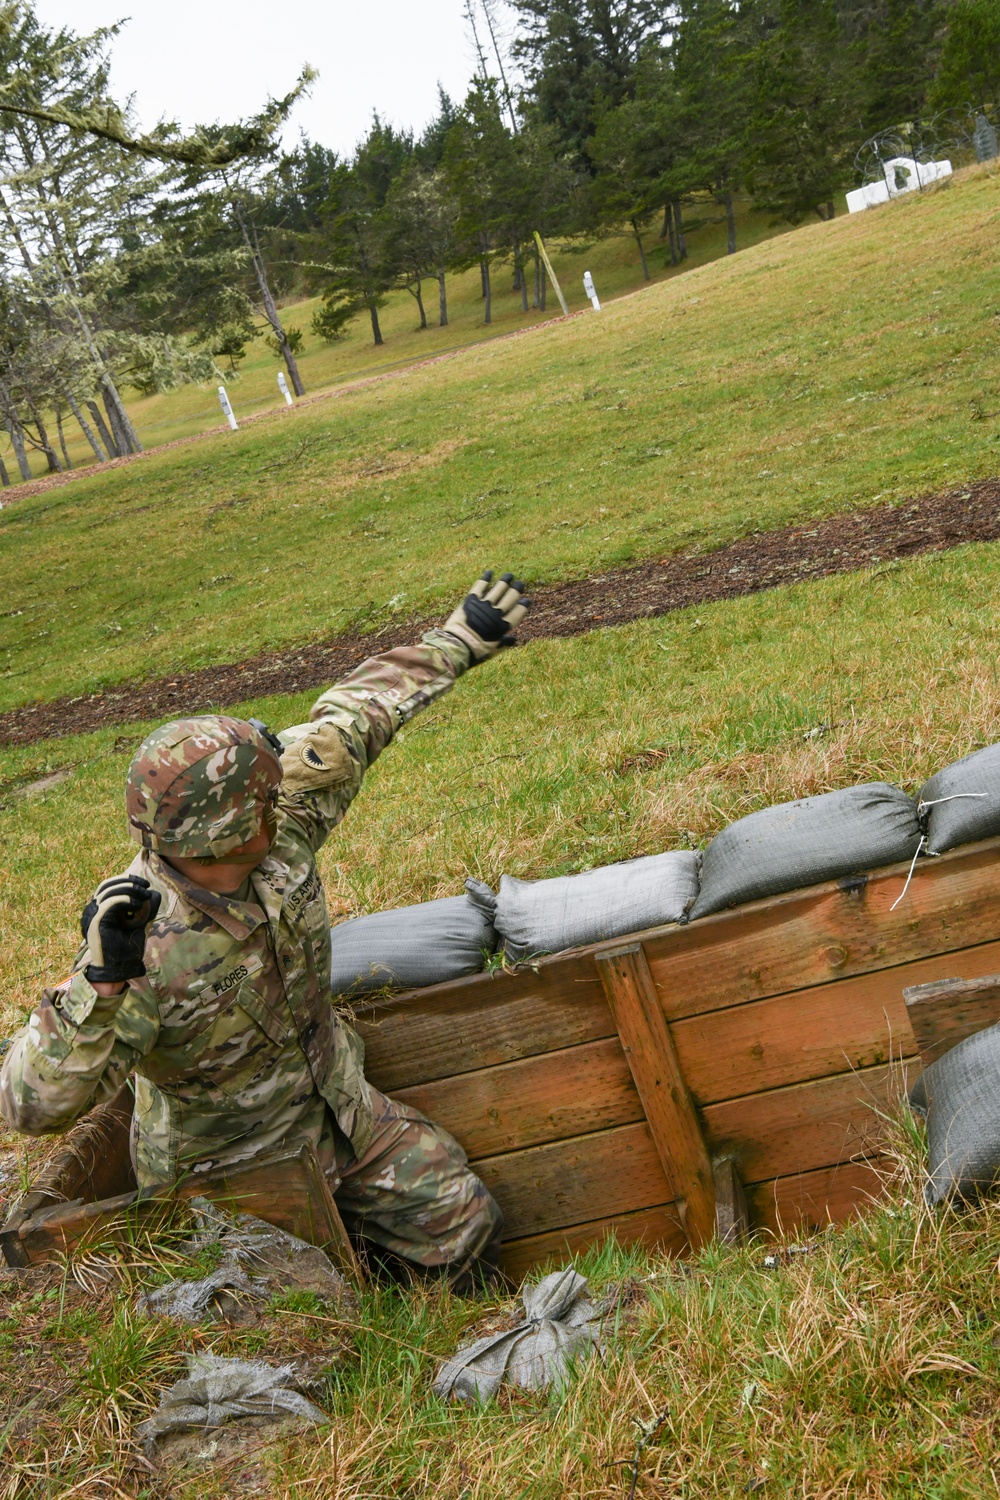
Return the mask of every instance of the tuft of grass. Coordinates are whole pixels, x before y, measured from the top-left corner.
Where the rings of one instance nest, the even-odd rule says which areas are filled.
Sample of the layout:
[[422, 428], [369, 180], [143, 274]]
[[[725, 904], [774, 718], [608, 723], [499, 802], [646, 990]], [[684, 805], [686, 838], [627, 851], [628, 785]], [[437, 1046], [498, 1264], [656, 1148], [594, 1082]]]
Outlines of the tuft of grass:
[[[786, 234], [525, 338], [494, 342], [368, 388], [15, 503], [0, 512], [0, 564], [6, 584], [0, 616], [0, 707], [108, 687], [125, 678], [183, 673], [199, 666], [441, 608], [488, 564], [514, 567], [531, 582], [577, 576], [684, 548], [711, 548], [746, 532], [942, 487], [996, 471], [1000, 424], [993, 303], [998, 182], [989, 169], [970, 169], [955, 186]], [[969, 420], [974, 399], [990, 420]]]

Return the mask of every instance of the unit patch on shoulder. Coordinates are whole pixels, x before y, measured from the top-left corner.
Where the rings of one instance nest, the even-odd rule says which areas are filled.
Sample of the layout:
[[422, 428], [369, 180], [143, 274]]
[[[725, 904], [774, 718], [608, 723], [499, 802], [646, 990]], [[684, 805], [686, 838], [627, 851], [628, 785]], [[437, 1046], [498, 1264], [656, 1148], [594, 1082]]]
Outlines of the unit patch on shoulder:
[[305, 737], [286, 747], [282, 759], [282, 794], [289, 796], [340, 785], [352, 776], [354, 765], [343, 737], [333, 723], [319, 723]]

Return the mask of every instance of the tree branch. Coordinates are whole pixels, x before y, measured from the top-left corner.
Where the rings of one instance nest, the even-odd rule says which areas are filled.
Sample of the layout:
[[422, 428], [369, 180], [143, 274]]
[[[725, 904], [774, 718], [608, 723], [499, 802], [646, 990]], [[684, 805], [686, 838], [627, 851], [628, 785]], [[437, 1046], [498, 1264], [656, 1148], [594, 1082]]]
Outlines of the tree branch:
[[210, 170], [263, 153], [270, 147], [274, 134], [287, 118], [293, 106], [319, 75], [308, 64], [302, 71], [294, 88], [279, 100], [269, 100], [262, 112], [246, 121], [209, 130], [199, 127], [190, 137], [174, 137], [175, 126], [159, 126], [151, 133], [136, 135], [129, 130], [123, 112], [110, 101], [78, 110], [59, 104], [45, 105], [9, 87], [0, 88], [0, 113], [8, 113], [46, 123], [63, 126], [78, 134], [89, 134], [116, 144], [124, 150], [151, 160]]

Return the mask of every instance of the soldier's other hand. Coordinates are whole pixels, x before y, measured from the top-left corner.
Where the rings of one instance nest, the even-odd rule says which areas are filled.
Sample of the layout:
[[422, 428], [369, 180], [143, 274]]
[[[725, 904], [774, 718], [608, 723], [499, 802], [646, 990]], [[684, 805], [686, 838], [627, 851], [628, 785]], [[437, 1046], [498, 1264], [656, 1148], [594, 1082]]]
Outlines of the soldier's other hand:
[[515, 644], [514, 631], [528, 611], [531, 601], [524, 597], [525, 584], [509, 573], [504, 573], [495, 584], [492, 571], [488, 569], [473, 586], [471, 591], [444, 623], [444, 630], [460, 639], [469, 647], [474, 663], [484, 661], [501, 649]]
[[118, 876], [102, 882], [82, 913], [81, 928], [88, 951], [89, 961], [83, 973], [90, 983], [124, 983], [145, 974], [144, 955], [146, 927], [155, 917], [161, 902], [160, 894], [152, 889], [148, 880], [137, 876]]

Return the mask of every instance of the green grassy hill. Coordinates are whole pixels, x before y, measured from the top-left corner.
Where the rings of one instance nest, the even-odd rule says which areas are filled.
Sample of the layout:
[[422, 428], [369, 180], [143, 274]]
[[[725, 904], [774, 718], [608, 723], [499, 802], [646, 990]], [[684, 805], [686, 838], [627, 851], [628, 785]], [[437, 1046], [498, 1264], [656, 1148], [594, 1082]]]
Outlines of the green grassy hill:
[[806, 227], [614, 302], [604, 311], [459, 353], [446, 362], [53, 490], [0, 512], [0, 559], [8, 604], [0, 623], [0, 707], [253, 653], [273, 645], [325, 635], [399, 611], [425, 613], [440, 606], [486, 563], [510, 559], [532, 582], [590, 573], [609, 565], [691, 546], [710, 547], [746, 531], [934, 488], [996, 469], [998, 440], [995, 292], [997, 181], [983, 170], [958, 183], [864, 215]]
[[[493, 269], [492, 325], [485, 327], [479, 268], [447, 276], [448, 325], [439, 327], [437, 282], [424, 282], [423, 295], [429, 327], [421, 331], [416, 301], [406, 290], [390, 294], [380, 316], [384, 345], [376, 348], [367, 311], [353, 319], [335, 345], [325, 344], [311, 329], [312, 316], [321, 304], [317, 298], [285, 306], [283, 316], [304, 335], [300, 369], [309, 395], [447, 351], [534, 325], [561, 313], [554, 292], [549, 287], [546, 312], [523, 312], [520, 293], [513, 292], [511, 266], [500, 264]], [[586, 242], [554, 243], [549, 246], [555, 270], [571, 311], [589, 307], [582, 285], [583, 269], [590, 269], [602, 298], [610, 299], [644, 286], [638, 250], [631, 232]], [[161, 444], [216, 428], [223, 421], [214, 386], [188, 386], [155, 397], [139, 398], [125, 390], [130, 413], [145, 447]], [[718, 205], [709, 204], [688, 210], [688, 258], [680, 267], [670, 267], [668, 244], [658, 239], [659, 225], [653, 222], [643, 235], [650, 273], [655, 282], [679, 275], [726, 254], [725, 214]], [[275, 375], [284, 368], [262, 338], [250, 344], [233, 380], [226, 360], [222, 360], [235, 410], [241, 419], [281, 403]], [[740, 249], [789, 231], [789, 226], [774, 223], [769, 215], [737, 201], [737, 241]], [[69, 444], [74, 464], [91, 464], [94, 456], [81, 435]], [[44, 472], [44, 461], [34, 457], [35, 473]]]
[[[535, 580], [591, 573], [607, 565], [996, 473], [1000, 409], [995, 357], [997, 180], [982, 170], [941, 191], [773, 240], [560, 326], [474, 350], [402, 378], [21, 502], [0, 513], [0, 564], [5, 582], [5, 704], [232, 656], [385, 616], [443, 606], [485, 561], [514, 563]], [[483, 1311], [428, 1292], [368, 1295], [357, 1326], [328, 1325], [314, 1306], [278, 1307], [263, 1332], [194, 1335], [224, 1353], [308, 1350], [330, 1358], [330, 1432], [280, 1440], [254, 1457], [256, 1480], [216, 1462], [198, 1477], [169, 1484], [136, 1463], [130, 1433], [179, 1370], [192, 1333], [134, 1317], [134, 1265], [90, 1301], [61, 1270], [31, 1283], [0, 1277], [0, 1498], [73, 1493], [351, 1500], [617, 1500], [628, 1495], [636, 1443], [662, 1418], [640, 1460], [634, 1496], [693, 1500], [744, 1495], [972, 1500], [994, 1492], [1000, 1387], [995, 1203], [961, 1219], [935, 1217], [921, 1207], [919, 1140], [891, 1127], [902, 1168], [886, 1205], [774, 1271], [760, 1248], [710, 1250], [684, 1269], [653, 1256], [594, 1250], [584, 1262], [598, 1287], [625, 1283], [606, 1362], [592, 1364], [560, 1399], [517, 1392], [486, 1413], [441, 1407], [428, 1392], [432, 1368]], [[321, 858], [332, 911], [351, 913], [458, 891], [464, 875], [550, 875], [703, 840], [736, 816], [786, 798], [881, 777], [913, 789], [943, 764], [1000, 736], [1000, 545], [976, 545], [563, 640], [536, 641], [478, 670], [397, 738]], [[76, 947], [78, 914], [95, 883], [130, 858], [121, 802], [124, 773], [143, 724], [0, 751], [0, 1034], [20, 1023], [47, 979], [65, 974]], [[242, 704], [278, 726], [302, 719], [311, 694]], [[0, 1187], [45, 1148], [0, 1136]], [[31, 1347], [33, 1405], [25, 1409], [24, 1350]]]

